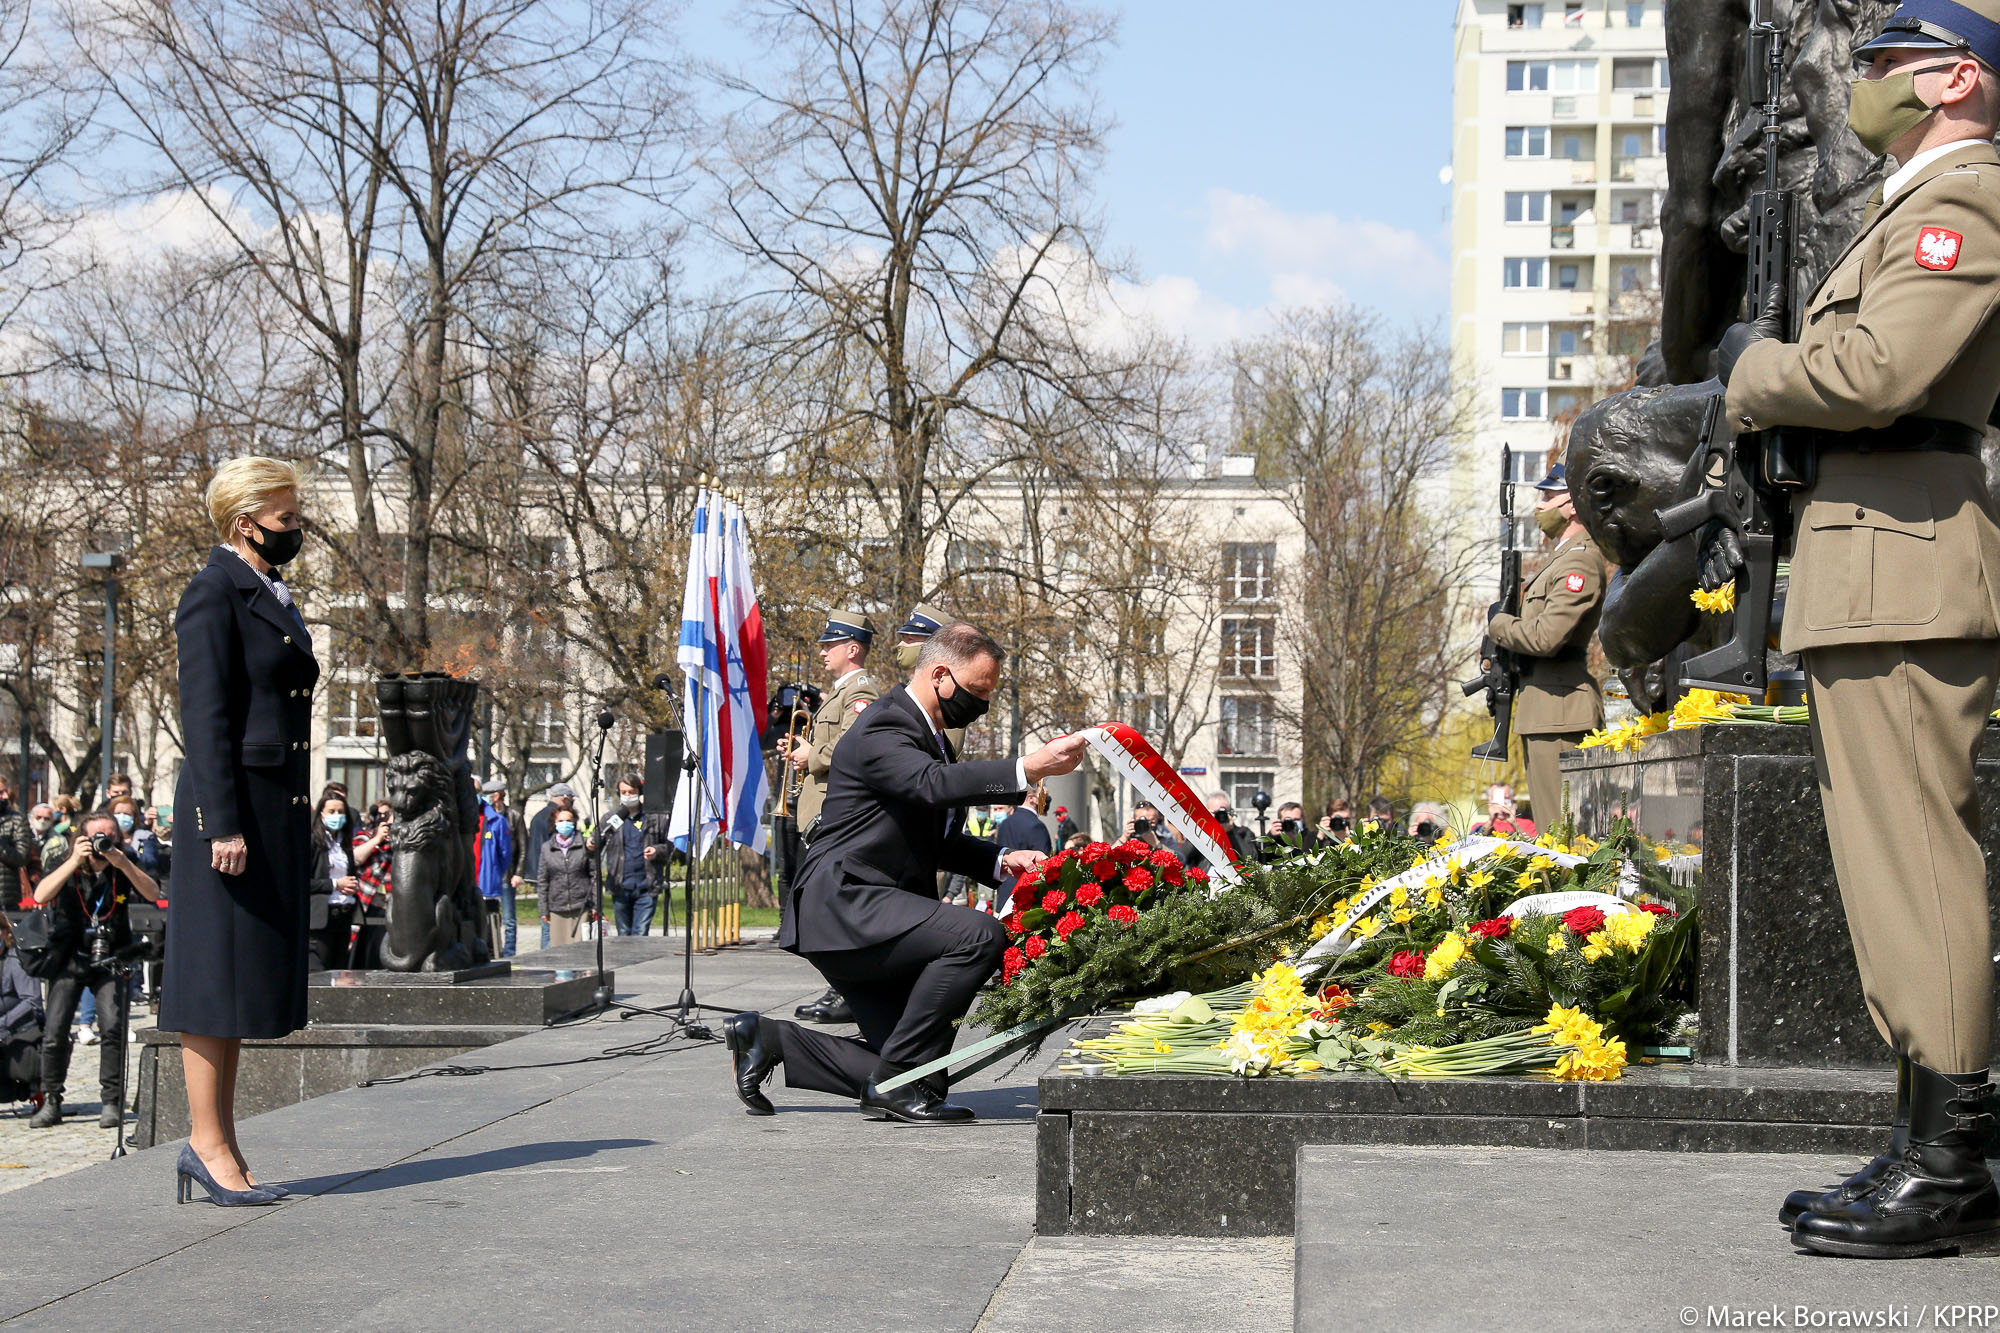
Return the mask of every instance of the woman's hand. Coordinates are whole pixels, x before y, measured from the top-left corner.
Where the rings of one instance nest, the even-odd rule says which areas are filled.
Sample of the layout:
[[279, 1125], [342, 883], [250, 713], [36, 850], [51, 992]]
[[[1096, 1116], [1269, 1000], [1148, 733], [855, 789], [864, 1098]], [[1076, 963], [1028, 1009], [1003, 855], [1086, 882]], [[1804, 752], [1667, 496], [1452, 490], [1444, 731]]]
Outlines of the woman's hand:
[[211, 843], [211, 867], [225, 875], [241, 875], [247, 867], [247, 845], [243, 836], [238, 835], [214, 840]]
[[357, 891], [359, 881], [357, 877], [351, 875], [342, 877], [334, 882], [337, 890], [343, 894], [352, 895]]

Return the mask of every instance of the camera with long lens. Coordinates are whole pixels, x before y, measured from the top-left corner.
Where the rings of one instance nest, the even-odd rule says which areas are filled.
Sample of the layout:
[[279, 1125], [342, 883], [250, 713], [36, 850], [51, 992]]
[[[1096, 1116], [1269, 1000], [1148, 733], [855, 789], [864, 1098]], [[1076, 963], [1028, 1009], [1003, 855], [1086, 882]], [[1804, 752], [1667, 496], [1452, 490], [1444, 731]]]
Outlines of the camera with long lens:
[[92, 850], [98, 857], [108, 857], [111, 851], [118, 846], [118, 840], [114, 835], [103, 832], [90, 835], [89, 843]]
[[768, 749], [774, 748], [779, 738], [795, 733], [796, 714], [803, 712], [809, 718], [818, 712], [824, 701], [824, 693], [820, 688], [804, 682], [790, 682], [781, 686], [770, 695], [767, 705], [767, 719], [762, 735], [763, 748]]

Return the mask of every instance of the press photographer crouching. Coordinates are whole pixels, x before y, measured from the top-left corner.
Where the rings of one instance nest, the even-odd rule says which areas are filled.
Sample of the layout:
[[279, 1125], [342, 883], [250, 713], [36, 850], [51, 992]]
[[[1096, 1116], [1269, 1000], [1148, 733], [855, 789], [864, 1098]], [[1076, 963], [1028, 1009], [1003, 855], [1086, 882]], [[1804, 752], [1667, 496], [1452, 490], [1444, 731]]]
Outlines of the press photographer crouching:
[[62, 1097], [70, 1060], [70, 1030], [82, 992], [89, 987], [96, 995], [100, 1028], [107, 1035], [100, 1048], [101, 1125], [109, 1129], [122, 1123], [125, 1045], [113, 1035], [126, 1031], [125, 995], [113, 972], [113, 960], [132, 945], [127, 902], [135, 891], [155, 900], [158, 896], [156, 883], [128, 857], [120, 844], [118, 825], [109, 813], [86, 816], [74, 837], [68, 858], [47, 873], [35, 891], [35, 902], [48, 908], [50, 949], [49, 982], [42, 1059], [43, 1106], [28, 1122], [32, 1128], [49, 1128], [62, 1120]]

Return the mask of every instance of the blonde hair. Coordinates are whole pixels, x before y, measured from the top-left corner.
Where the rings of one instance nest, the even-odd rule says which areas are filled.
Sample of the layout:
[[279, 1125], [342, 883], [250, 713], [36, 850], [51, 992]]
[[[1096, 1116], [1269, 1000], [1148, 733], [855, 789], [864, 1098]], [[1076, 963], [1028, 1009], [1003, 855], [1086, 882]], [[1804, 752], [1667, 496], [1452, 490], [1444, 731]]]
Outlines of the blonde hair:
[[210, 517], [218, 533], [225, 542], [232, 540], [234, 523], [237, 518], [256, 514], [277, 493], [287, 490], [297, 491], [301, 485], [300, 470], [289, 462], [261, 456], [249, 456], [229, 460], [218, 468], [206, 491], [206, 502]]

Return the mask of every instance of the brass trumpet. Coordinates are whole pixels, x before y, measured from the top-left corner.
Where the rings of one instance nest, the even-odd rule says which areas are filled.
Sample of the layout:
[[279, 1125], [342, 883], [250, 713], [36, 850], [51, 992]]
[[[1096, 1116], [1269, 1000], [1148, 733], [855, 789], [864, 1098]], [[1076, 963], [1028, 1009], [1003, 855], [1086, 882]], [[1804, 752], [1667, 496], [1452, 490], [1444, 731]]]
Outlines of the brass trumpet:
[[780, 799], [773, 813], [775, 817], [789, 817], [803, 781], [804, 771], [791, 762], [791, 755], [798, 739], [801, 718], [808, 727], [812, 721], [812, 711], [801, 707], [793, 710], [789, 722], [784, 750], [780, 760], [782, 767]]

